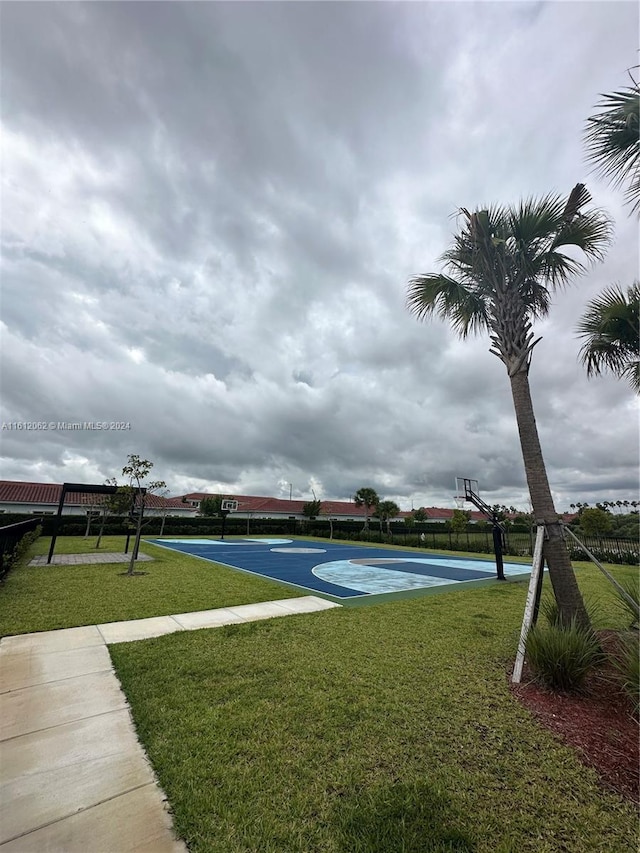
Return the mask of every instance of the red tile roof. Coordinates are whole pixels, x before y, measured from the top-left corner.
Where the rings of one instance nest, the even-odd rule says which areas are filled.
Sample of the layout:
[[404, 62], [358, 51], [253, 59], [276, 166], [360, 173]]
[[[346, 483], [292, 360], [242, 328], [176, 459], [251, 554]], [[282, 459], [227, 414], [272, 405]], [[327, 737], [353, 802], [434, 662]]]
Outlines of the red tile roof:
[[[267, 512], [291, 515], [302, 514], [304, 505], [311, 501], [280, 499], [271, 497], [239, 495], [227, 495], [226, 493], [221, 496], [238, 501], [238, 511], [245, 512]], [[364, 507], [358, 507], [353, 502], [327, 501], [322, 501], [322, 513], [359, 516], [364, 517], [365, 512]], [[187, 501], [201, 501], [206, 498], [216, 497], [219, 495], [204, 493], [191, 493], [184, 496]]]
[[[16, 481], [0, 481], [0, 502], [5, 503], [48, 504], [57, 507], [61, 496], [62, 484], [45, 483], [32, 483]], [[186, 504], [179, 498], [165, 498], [152, 494], [148, 494], [145, 503], [147, 507], [159, 509], [166, 508], [178, 508], [195, 513], [195, 509]], [[92, 506], [100, 504], [104, 496], [99, 494], [93, 494], [68, 492], [65, 496], [65, 506], [71, 505]]]
[[[225, 493], [220, 496], [238, 501], [238, 512], [267, 512], [276, 514], [298, 515], [302, 514], [303, 507], [309, 501], [281, 499], [270, 497], [239, 495], [229, 495]], [[365, 519], [365, 507], [348, 501], [322, 501], [322, 516], [338, 515], [359, 517]], [[453, 515], [454, 509], [429, 507], [424, 509], [429, 520], [449, 520]], [[212, 493], [189, 493], [183, 497], [188, 501], [201, 501], [206, 498], [210, 498], [219, 496]], [[485, 518], [478, 510], [470, 511], [470, 518], [474, 521], [481, 521]], [[404, 518], [411, 515], [411, 511], [401, 511], [397, 517]], [[369, 509], [369, 517], [373, 516], [373, 508]]]

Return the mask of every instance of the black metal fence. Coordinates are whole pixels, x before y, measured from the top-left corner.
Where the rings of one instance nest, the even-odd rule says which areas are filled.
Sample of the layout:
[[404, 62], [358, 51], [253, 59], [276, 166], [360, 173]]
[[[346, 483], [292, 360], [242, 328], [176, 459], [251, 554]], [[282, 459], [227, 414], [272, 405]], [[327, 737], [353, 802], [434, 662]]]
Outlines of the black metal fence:
[[[381, 532], [377, 519], [370, 519], [369, 531], [364, 531], [362, 521], [333, 521], [333, 536], [337, 539], [383, 543], [409, 547], [419, 547], [453, 551], [493, 554], [492, 530], [489, 526], [480, 529], [475, 525], [470, 525], [466, 531], [458, 533], [448, 530], [446, 523], [417, 523], [410, 527], [401, 522], [391, 523], [389, 534], [385, 524]], [[321, 518], [315, 520], [239, 518], [231, 514], [226, 519], [225, 536], [270, 535], [303, 535], [320, 538], [329, 538], [331, 526], [327, 519]], [[166, 517], [163, 522], [162, 517], [150, 516], [145, 519], [143, 534], [147, 536], [168, 535], [221, 536], [223, 519], [210, 517]], [[586, 537], [575, 531], [597, 558], [605, 562], [636, 565], [640, 562], [640, 544], [638, 539], [610, 537]], [[532, 557], [536, 533], [524, 527], [508, 529], [505, 534], [505, 557], [513, 556]], [[58, 535], [84, 535], [87, 523], [86, 516], [65, 516], [60, 517]], [[132, 532], [126, 518], [108, 517], [105, 524], [104, 535], [122, 535]], [[43, 535], [52, 535], [55, 523], [55, 516], [46, 516], [40, 519], [26, 521], [34, 526], [41, 521]], [[588, 560], [576, 543], [571, 540], [567, 542], [572, 560]], [[101, 522], [97, 518], [92, 525], [92, 535], [96, 532]], [[6, 521], [18, 521], [25, 516], [7, 516]]]
[[20, 543], [26, 535], [33, 532], [37, 529], [41, 522], [41, 518], [33, 518], [28, 520], [4, 526], [0, 528], [0, 580], [3, 579], [13, 564], [17, 556]]

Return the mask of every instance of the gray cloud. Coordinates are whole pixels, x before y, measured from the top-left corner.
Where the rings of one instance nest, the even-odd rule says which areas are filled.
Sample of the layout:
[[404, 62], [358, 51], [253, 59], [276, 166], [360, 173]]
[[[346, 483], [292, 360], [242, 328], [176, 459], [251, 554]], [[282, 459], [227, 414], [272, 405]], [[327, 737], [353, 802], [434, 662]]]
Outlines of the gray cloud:
[[294, 495], [346, 498], [366, 483], [405, 506], [451, 502], [454, 475], [477, 476], [491, 501], [526, 504], [526, 488], [507, 376], [483, 338], [460, 343], [441, 322], [417, 323], [404, 308], [407, 278], [435, 268], [455, 229], [455, 208], [562, 190], [586, 178], [597, 204], [607, 208], [616, 219], [616, 240], [606, 260], [557, 298], [534, 357], [530, 381], [552, 487], [561, 509], [573, 501], [628, 497], [637, 484], [638, 445], [637, 406], [626, 386], [608, 377], [588, 382], [578, 362], [574, 325], [587, 300], [612, 281], [629, 282], [637, 273], [637, 225], [623, 211], [621, 195], [587, 174], [581, 129], [599, 93], [624, 84], [624, 65], [634, 62], [638, 11], [627, 3], [552, 4], [160, 3], [9, 4], [3, 9], [2, 52], [3, 99], [2, 421], [125, 421], [132, 427], [123, 431], [2, 431], [2, 476], [17, 479], [98, 481], [119, 471], [131, 451], [150, 457], [175, 494], [194, 488], [254, 493]]

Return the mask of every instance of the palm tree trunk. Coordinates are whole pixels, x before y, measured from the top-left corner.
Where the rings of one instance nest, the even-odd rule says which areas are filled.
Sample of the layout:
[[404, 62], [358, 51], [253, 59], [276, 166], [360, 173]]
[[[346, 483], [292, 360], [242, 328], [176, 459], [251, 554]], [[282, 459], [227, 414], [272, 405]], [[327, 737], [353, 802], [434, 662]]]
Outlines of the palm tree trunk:
[[536, 524], [545, 523], [546, 535], [543, 551], [561, 618], [566, 624], [573, 619], [587, 628], [590, 623], [575, 576], [551, 493], [539, 439], [527, 373], [523, 371], [510, 377], [512, 393], [527, 481]]

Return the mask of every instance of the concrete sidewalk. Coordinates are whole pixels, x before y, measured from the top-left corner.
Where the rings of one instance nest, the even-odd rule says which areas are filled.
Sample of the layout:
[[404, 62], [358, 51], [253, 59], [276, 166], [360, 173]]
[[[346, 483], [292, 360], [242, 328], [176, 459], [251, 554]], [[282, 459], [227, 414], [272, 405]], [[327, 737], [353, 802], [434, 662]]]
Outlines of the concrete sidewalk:
[[114, 671], [106, 644], [143, 639], [173, 632], [245, 622], [328, 609], [341, 605], [315, 596], [303, 597], [192, 613], [52, 631], [4, 638], [0, 643], [0, 853], [186, 853], [186, 846], [176, 838], [163, 794], [134, 731], [129, 708]]
[[[31, 566], [39, 566], [82, 565], [109, 564], [129, 564], [131, 560], [131, 554], [107, 552], [102, 552], [90, 553], [72, 554], [63, 554], [53, 555], [50, 565], [47, 563], [48, 555], [40, 555], [32, 558], [28, 565]], [[141, 562], [151, 561], [155, 558], [146, 554], [139, 552], [136, 563]]]

